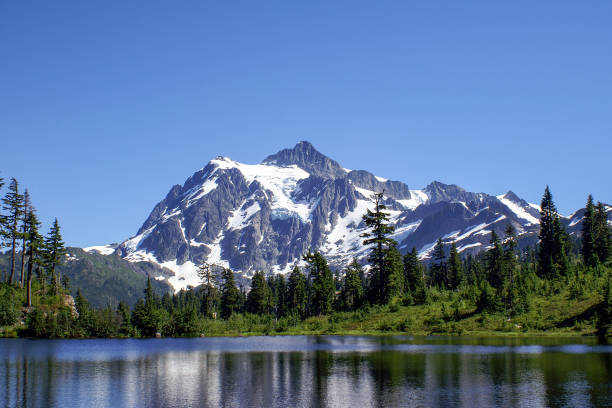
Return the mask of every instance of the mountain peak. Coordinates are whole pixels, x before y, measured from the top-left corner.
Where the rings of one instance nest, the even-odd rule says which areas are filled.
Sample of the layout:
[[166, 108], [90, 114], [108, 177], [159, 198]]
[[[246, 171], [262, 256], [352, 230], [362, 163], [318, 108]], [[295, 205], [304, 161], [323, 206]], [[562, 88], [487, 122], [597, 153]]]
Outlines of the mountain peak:
[[300, 141], [292, 149], [284, 149], [275, 154], [269, 156], [263, 160], [262, 164], [272, 164], [282, 166], [296, 165], [312, 175], [319, 176], [325, 178], [338, 178], [346, 176], [346, 172], [337, 162], [322, 154], [308, 141]]

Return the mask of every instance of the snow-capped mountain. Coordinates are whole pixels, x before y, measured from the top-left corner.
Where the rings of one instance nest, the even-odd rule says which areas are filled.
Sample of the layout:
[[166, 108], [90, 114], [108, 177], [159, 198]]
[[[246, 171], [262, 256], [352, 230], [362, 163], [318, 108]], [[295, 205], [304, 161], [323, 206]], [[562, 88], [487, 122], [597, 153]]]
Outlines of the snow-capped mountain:
[[[115, 251], [127, 260], [133, 262], [152, 262], [166, 269], [165, 278], [176, 290], [198, 285], [197, 266], [203, 262], [221, 265], [247, 276], [260, 269], [273, 272], [287, 272], [309, 250], [320, 250], [334, 267], [342, 267], [353, 258], [365, 256], [367, 249], [363, 247], [360, 235], [365, 231], [362, 217], [368, 208], [373, 208], [372, 194], [385, 190], [385, 202], [396, 230], [393, 236], [403, 253], [416, 247], [423, 260], [429, 256], [437, 239], [441, 236], [445, 242], [455, 242], [462, 253], [476, 253], [488, 247], [492, 229], [501, 234], [510, 222], [524, 240], [535, 242], [539, 226], [539, 207], [521, 199], [511, 192], [498, 196], [468, 192], [457, 186], [434, 182], [421, 190], [412, 190], [404, 183], [381, 178], [362, 170], [349, 170], [319, 152], [309, 142], [301, 142], [291, 149], [286, 149], [268, 157], [259, 164], [242, 164], [225, 157], [217, 157], [187, 179], [183, 185], [175, 185], [161, 202], [157, 204], [136, 235], [120, 244]], [[92, 247], [87, 250], [105, 253], [112, 252], [112, 247]]]

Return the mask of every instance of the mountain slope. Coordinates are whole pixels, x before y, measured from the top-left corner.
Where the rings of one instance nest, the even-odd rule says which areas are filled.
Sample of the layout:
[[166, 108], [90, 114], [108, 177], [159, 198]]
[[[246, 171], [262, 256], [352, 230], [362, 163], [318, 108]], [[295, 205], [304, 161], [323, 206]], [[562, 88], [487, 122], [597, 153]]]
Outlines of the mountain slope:
[[374, 193], [384, 190], [386, 204], [396, 231], [394, 235], [402, 252], [417, 248], [423, 260], [429, 256], [437, 239], [441, 236], [445, 242], [455, 241], [461, 253], [476, 253], [488, 247], [492, 230], [501, 235], [510, 222], [515, 228], [523, 244], [532, 243], [537, 239], [539, 216], [538, 206], [522, 200], [511, 191], [500, 196], [469, 192], [457, 186], [434, 182], [421, 190], [412, 190], [402, 182], [383, 179], [363, 170], [348, 170], [319, 152], [309, 142], [301, 142], [291, 149], [285, 149], [268, 157], [260, 164], [242, 164], [225, 157], [217, 157], [186, 180], [184, 184], [173, 186], [163, 200], [157, 204], [135, 236], [123, 242], [115, 252], [129, 262], [150, 262], [173, 272], [172, 276], [162, 276], [175, 290], [198, 285], [197, 265], [206, 262], [228, 267], [248, 277], [257, 269], [273, 272], [287, 272], [309, 250], [320, 250], [334, 267], [342, 267], [354, 257], [364, 257], [367, 251], [363, 246], [360, 234], [364, 232], [363, 215], [373, 204], [371, 198]]

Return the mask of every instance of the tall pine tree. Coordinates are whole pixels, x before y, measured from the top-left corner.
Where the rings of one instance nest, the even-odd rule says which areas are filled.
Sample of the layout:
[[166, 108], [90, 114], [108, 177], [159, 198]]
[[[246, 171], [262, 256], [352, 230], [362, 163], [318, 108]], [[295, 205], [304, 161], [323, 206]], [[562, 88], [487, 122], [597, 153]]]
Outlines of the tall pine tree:
[[451, 246], [449, 257], [448, 269], [447, 280], [447, 284], [448, 288], [452, 290], [456, 290], [459, 286], [463, 278], [463, 269], [461, 259], [458, 252], [455, 241]]
[[305, 276], [300, 269], [296, 264], [289, 276], [288, 283], [287, 306], [289, 311], [291, 311], [301, 318], [306, 316], [307, 299], [306, 292], [306, 280]]
[[446, 256], [443, 242], [441, 238], [439, 238], [434, 247], [432, 256], [433, 258], [430, 268], [430, 276], [432, 285], [439, 287], [445, 287], [446, 283], [446, 271], [447, 269]]
[[347, 268], [344, 277], [340, 296], [343, 309], [349, 311], [355, 310], [361, 306], [363, 299], [363, 285], [361, 279], [361, 275], [363, 275], [363, 267], [358, 263], [357, 259], [353, 259]]
[[59, 294], [61, 287], [61, 273], [56, 276], [57, 267], [62, 265], [66, 251], [62, 237], [59, 224], [56, 217], [47, 237], [44, 240], [44, 255], [45, 265], [55, 283], [55, 289], [56, 294]]
[[240, 305], [241, 295], [235, 283], [234, 274], [231, 269], [225, 268], [222, 274], [223, 281], [221, 295], [221, 316], [225, 319], [229, 318], [234, 312], [238, 312], [240, 309]]
[[16, 244], [21, 235], [19, 228], [19, 223], [23, 210], [23, 196], [19, 192], [19, 186], [18, 181], [14, 178], [12, 178], [8, 188], [8, 192], [3, 200], [3, 209], [7, 211], [5, 218], [6, 233], [5, 233], [9, 242], [8, 246], [10, 249], [10, 269], [8, 281], [11, 285], [14, 279], [15, 271]]
[[312, 293], [310, 307], [310, 315], [323, 315], [331, 313], [335, 294], [335, 285], [332, 273], [324, 257], [319, 252], [313, 253], [310, 252], [304, 256], [304, 260], [308, 263], [309, 278], [312, 283]]
[[545, 278], [552, 279], [568, 273], [569, 265], [567, 255], [568, 245], [567, 234], [561, 224], [549, 187], [547, 186], [544, 193], [541, 204], [540, 217], [540, 228], [538, 250], [538, 275]]
[[22, 218], [22, 231], [21, 235], [22, 243], [21, 266], [20, 273], [20, 287], [24, 287], [25, 278], [25, 274], [26, 250], [27, 232], [28, 213], [30, 210], [30, 198], [28, 192], [26, 188], [24, 195], [24, 202]]
[[251, 282], [251, 288], [247, 295], [246, 308], [249, 313], [258, 314], [270, 314], [272, 307], [272, 292], [267, 282], [263, 271], [257, 271], [253, 276]]
[[26, 226], [27, 236], [26, 249], [28, 257], [27, 275], [26, 282], [26, 307], [32, 307], [32, 292], [31, 294], [32, 287], [33, 271], [34, 267], [40, 268], [43, 262], [40, 256], [40, 251], [43, 244], [43, 240], [39, 232], [40, 223], [37, 218], [34, 208], [30, 205]]
[[395, 231], [393, 226], [389, 224], [389, 214], [385, 212], [386, 207], [383, 202], [383, 193], [375, 193], [373, 198], [375, 202], [374, 212], [369, 209], [363, 218], [365, 224], [371, 231], [360, 235], [365, 238], [363, 244], [367, 246], [373, 245], [368, 259], [371, 265], [370, 274], [370, 298], [373, 303], [380, 303], [384, 302], [385, 294], [385, 278], [389, 273], [386, 269], [386, 253], [396, 242], [388, 236]]
[[612, 253], [611, 245], [612, 241], [611, 239], [610, 228], [607, 221], [607, 210], [604, 204], [599, 201], [595, 209], [594, 222], [594, 251], [599, 261], [605, 264], [609, 261]]
[[598, 261], [595, 251], [594, 235], [595, 221], [595, 209], [592, 195], [589, 195], [586, 206], [585, 213], [582, 223], [582, 253], [583, 261], [586, 266], [592, 267], [596, 265]]

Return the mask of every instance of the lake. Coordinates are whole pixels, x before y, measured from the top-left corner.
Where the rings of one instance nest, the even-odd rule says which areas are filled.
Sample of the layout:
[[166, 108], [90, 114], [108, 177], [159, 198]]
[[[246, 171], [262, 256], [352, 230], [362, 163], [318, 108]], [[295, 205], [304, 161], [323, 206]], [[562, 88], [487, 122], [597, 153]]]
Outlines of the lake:
[[274, 407], [347, 406], [351, 407], [440, 406], [490, 407], [566, 406], [571, 407], [612, 406], [612, 347], [597, 345], [593, 339], [422, 337], [290, 336], [270, 337], [119, 340], [46, 340], [0, 339], [0, 406], [16, 407], [134, 407], [221, 406]]

